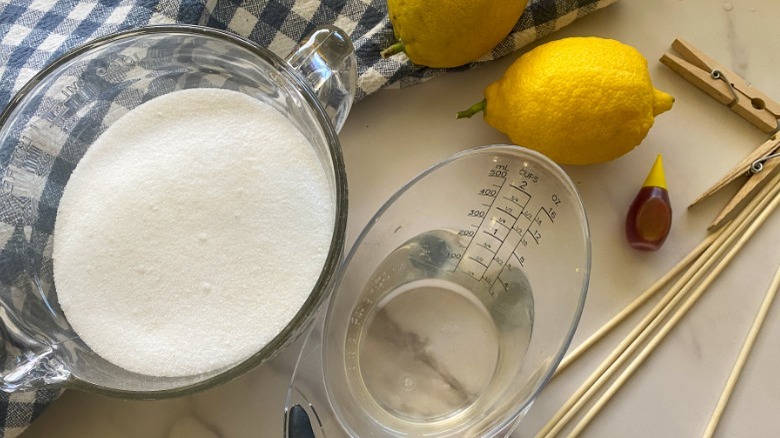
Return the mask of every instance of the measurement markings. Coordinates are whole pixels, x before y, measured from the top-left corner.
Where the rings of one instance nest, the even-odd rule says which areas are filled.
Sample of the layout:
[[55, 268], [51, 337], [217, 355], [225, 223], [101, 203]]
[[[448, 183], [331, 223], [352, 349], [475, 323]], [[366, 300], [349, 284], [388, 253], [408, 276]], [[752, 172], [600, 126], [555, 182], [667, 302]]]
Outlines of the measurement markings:
[[502, 243], [504, 242], [505, 241], [495, 235], [491, 233], [486, 230], [483, 230], [483, 233], [497, 240], [501, 243]]
[[[466, 253], [473, 243], [474, 245], [474, 241], [477, 235], [477, 233], [475, 233], [469, 240], [468, 244], [465, 247], [464, 255]], [[465, 258], [460, 258], [462, 259], [459, 259], [455, 267], [456, 271], [458, 269]], [[485, 219], [484, 220], [484, 216], [480, 222], [480, 224], [475, 226], [478, 230], [480, 228]]]
[[478, 281], [480, 281], [482, 280], [481, 276], [477, 276], [477, 274], [472, 271], [463, 271], [468, 275], [474, 279]]
[[516, 216], [514, 215], [509, 211], [504, 208], [500, 207], [496, 207], [497, 210], [502, 212], [506, 214], [516, 220], [518, 219], [519, 215], [519, 214]]
[[503, 221], [499, 219], [498, 220], [494, 220], [494, 223], [502, 226], [508, 230], [511, 230], [511, 226], [508, 225]]
[[[506, 293], [508, 290], [508, 284], [501, 280], [500, 276], [488, 282], [489, 286], [488, 292], [493, 298], [497, 298], [500, 293], [502, 292]], [[500, 288], [496, 285], [500, 285], [500, 287], [503, 291], [499, 289]]]
[[488, 265], [484, 264], [484, 259], [481, 257], [471, 257], [470, 255], [469, 259], [473, 261], [486, 268], [488, 268]]
[[476, 246], [480, 247], [486, 250], [494, 256], [496, 255], [497, 251], [493, 251], [491, 246], [485, 243], [479, 243], [474, 246]]
[[[503, 196], [503, 200], [504, 199], [516, 205], [521, 208], [521, 209], [525, 207], [525, 205], [520, 204], [518, 199], [512, 196]], [[527, 200], [526, 203], [527, 205]]]
[[[470, 227], [474, 228], [478, 231], [481, 225], [481, 223], [480, 221], [480, 224], [469, 224]], [[472, 242], [477, 233], [475, 231], [474, 233], [470, 235], [469, 244], [470, 246], [471, 240]], [[483, 219], [481, 221], [484, 221], [484, 217]]]
[[495, 283], [493, 284], [497, 283], [501, 284], [501, 285], [506, 293], [507, 290], [508, 292], [509, 284], [508, 282], [504, 282], [500, 277], [497, 277]]
[[[548, 218], [552, 221], [552, 219], [547, 211], [543, 207], [539, 209], [539, 210], [530, 224], [536, 223], [539, 228], [543, 223], [540, 214], [543, 212], [547, 214]], [[529, 228], [526, 230], [526, 234], [530, 234], [534, 241], [538, 244], [542, 236], [541, 233], [538, 229], [531, 230], [531, 226], [529, 224]]]
[[510, 187], [511, 187], [527, 195], [529, 194], [524, 190], [524, 189], [519, 186], [515, 185], [511, 183], [510, 182]]
[[512, 256], [517, 260], [518, 264], [522, 267], [524, 266], [525, 261], [524, 257], [520, 256], [518, 256], [516, 252], [513, 251]]
[[541, 207], [539, 211], [543, 211], [550, 220], [551, 223], [554, 223], [554, 220], [557, 214], [556, 213], [554, 209], [550, 210], [549, 209], [545, 207]]
[[[470, 224], [475, 228], [480, 229], [483, 225], [485, 220], [488, 216], [489, 209], [492, 207], [493, 203], [486, 204], [482, 202], [482, 205], [488, 209], [482, 217], [478, 224]], [[492, 183], [491, 185], [499, 188], [499, 192], [506, 182], [506, 178], [502, 178], [502, 183], [498, 184]], [[468, 247], [474, 242], [474, 238], [476, 237], [476, 232], [475, 235], [471, 237], [464, 253], [468, 251]], [[464, 258], [460, 258], [455, 266], [455, 270], [459, 269], [462, 262], [463, 262]], [[476, 277], [470, 273], [471, 276], [478, 280], [480, 279]], [[485, 266], [481, 262], [477, 262]], [[493, 199], [495, 203], [495, 198], [493, 198]]]

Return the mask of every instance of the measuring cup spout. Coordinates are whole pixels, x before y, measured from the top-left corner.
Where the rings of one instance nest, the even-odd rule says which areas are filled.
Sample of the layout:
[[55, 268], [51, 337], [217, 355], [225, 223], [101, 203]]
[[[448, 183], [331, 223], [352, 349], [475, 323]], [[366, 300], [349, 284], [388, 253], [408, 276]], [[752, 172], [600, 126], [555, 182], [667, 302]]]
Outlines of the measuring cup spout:
[[7, 393], [37, 389], [53, 386], [65, 382], [69, 379], [70, 373], [66, 370], [62, 364], [54, 355], [54, 351], [50, 348], [40, 353], [26, 352], [24, 356], [18, 357], [16, 367], [3, 373], [0, 377], [0, 390]]
[[315, 29], [285, 60], [299, 72], [315, 93], [331, 120], [336, 132], [340, 131], [350, 110], [355, 94], [357, 78], [357, 63], [353, 46], [349, 37], [344, 31], [334, 26], [327, 25]]
[[2, 327], [2, 338], [8, 340], [18, 352], [15, 358], [9, 357], [11, 352], [7, 350], [4, 355], [0, 355], [1, 364], [0, 375], [0, 390], [9, 393], [45, 387], [65, 382], [70, 377], [70, 373], [54, 355], [54, 350], [31, 337], [15, 322], [15, 318], [9, 314], [5, 306], [0, 306], [0, 323]]

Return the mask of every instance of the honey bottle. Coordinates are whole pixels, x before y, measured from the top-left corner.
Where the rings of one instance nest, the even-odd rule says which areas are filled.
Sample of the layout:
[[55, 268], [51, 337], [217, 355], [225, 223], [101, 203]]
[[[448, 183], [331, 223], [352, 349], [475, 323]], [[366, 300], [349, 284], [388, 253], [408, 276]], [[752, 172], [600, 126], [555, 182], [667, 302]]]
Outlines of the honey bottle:
[[630, 205], [626, 218], [625, 227], [627, 240], [633, 248], [645, 251], [654, 251], [660, 248], [666, 239], [671, 228], [672, 218], [672, 210], [667, 188], [661, 155], [659, 154], [641, 188]]

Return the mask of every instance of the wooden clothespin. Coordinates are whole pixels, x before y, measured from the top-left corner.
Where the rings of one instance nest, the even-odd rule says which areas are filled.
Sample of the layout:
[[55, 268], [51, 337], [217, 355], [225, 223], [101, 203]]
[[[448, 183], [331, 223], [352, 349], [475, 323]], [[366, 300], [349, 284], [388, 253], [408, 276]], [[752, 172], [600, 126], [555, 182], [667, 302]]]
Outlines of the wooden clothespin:
[[765, 132], [771, 133], [770, 138], [741, 161], [725, 176], [691, 203], [691, 208], [738, 179], [746, 180], [742, 187], [720, 212], [710, 225], [708, 229], [715, 229], [722, 225], [758, 191], [763, 184], [780, 169], [780, 137], [778, 119], [780, 115], [780, 105], [762, 92], [752, 87], [748, 82], [732, 71], [720, 65], [687, 42], [677, 38], [671, 45], [682, 57], [667, 52], [660, 58], [661, 62], [669, 67], [690, 82]]
[[718, 101], [728, 107], [763, 131], [769, 133], [778, 130], [778, 118], [780, 118], [780, 105], [758, 90], [754, 88], [744, 79], [732, 71], [722, 66], [687, 42], [676, 38], [672, 43], [672, 48], [679, 53], [680, 57], [667, 52], [662, 55], [660, 61]]
[[735, 212], [739, 209], [762, 187], [763, 183], [769, 180], [780, 168], [780, 136], [776, 132], [765, 142], [741, 161], [718, 182], [692, 202], [689, 208], [699, 203], [738, 179], [746, 180], [743, 185], [716, 217], [710, 225], [709, 230], [718, 228], [731, 218]]

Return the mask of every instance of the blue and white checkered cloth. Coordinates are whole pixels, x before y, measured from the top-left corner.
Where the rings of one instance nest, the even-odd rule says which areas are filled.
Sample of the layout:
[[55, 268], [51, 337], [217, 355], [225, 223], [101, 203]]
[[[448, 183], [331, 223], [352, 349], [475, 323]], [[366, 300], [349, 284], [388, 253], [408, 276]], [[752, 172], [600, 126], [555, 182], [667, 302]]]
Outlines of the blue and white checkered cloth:
[[[250, 39], [283, 57], [287, 55], [302, 38], [320, 24], [335, 24], [351, 35], [357, 53], [359, 79], [357, 100], [390, 84], [406, 86], [434, 76], [443, 71], [412, 65], [402, 53], [384, 60], [378, 53], [393, 42], [393, 32], [386, 13], [386, 0], [92, 0], [0, 0], [0, 109], [4, 107], [15, 92], [45, 65], [68, 50], [90, 40], [116, 31], [150, 24], [183, 23], [201, 24], [228, 30]], [[525, 12], [510, 36], [490, 54], [464, 69], [505, 55], [572, 22], [578, 18], [614, 2], [616, 0], [530, 0]]]
[[[286, 56], [303, 37], [321, 24], [333, 24], [347, 31], [352, 38], [358, 60], [358, 100], [386, 86], [407, 86], [437, 75], [444, 70], [414, 66], [402, 53], [383, 60], [378, 53], [394, 41], [392, 28], [387, 17], [386, 0], [55, 0], [0, 0], [0, 111], [4, 108], [17, 91], [42, 68], [67, 51], [88, 41], [117, 31], [153, 24], [187, 23], [200, 24], [231, 31], [270, 49], [282, 57]], [[510, 35], [490, 54], [463, 69], [506, 55], [572, 22], [580, 17], [610, 4], [617, 0], [530, 0], [525, 12]], [[58, 389], [44, 389], [36, 391], [0, 395], [0, 437], [16, 437], [62, 392]], [[12, 347], [0, 341], [0, 366], [13, 358]], [[0, 180], [5, 174], [8, 164], [0, 162]]]

